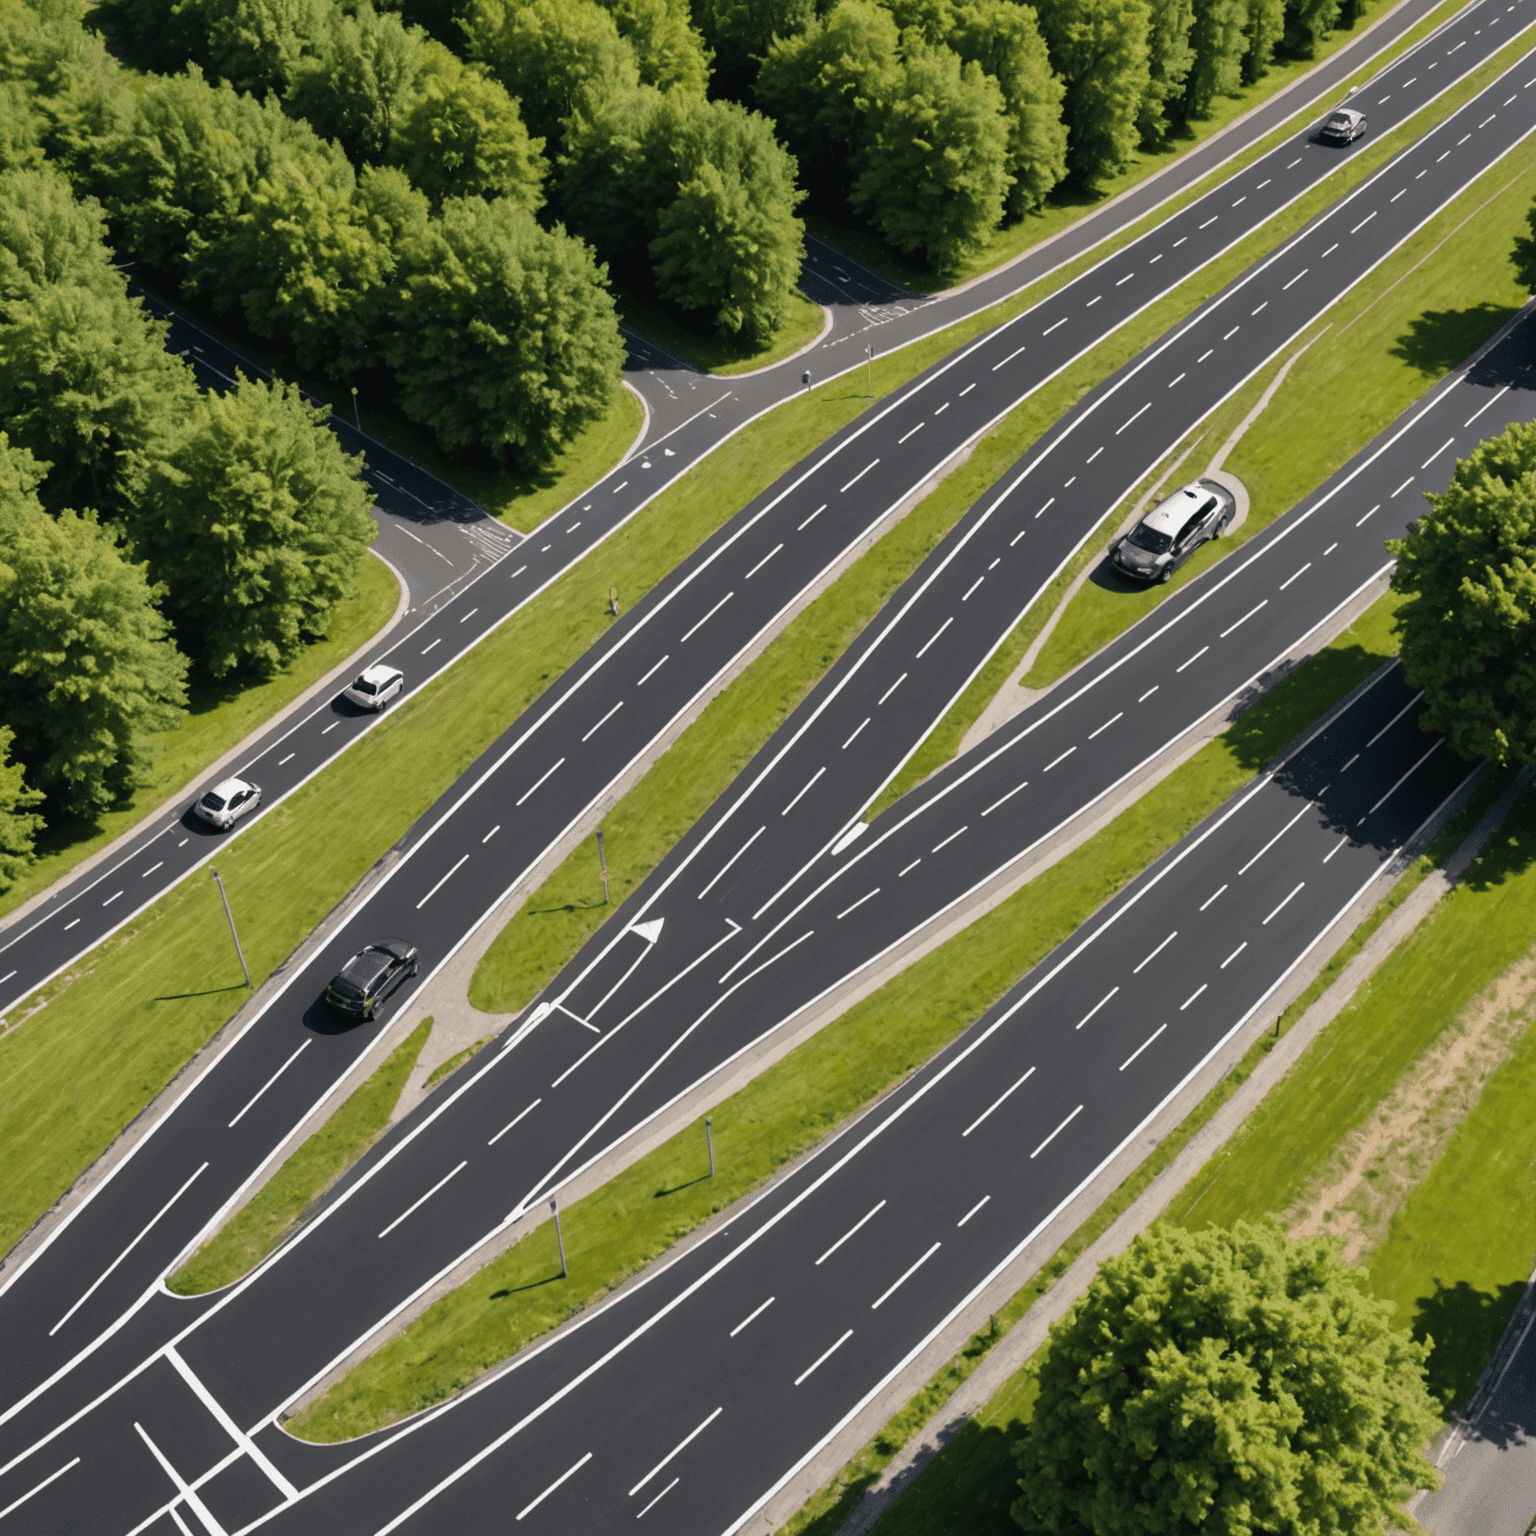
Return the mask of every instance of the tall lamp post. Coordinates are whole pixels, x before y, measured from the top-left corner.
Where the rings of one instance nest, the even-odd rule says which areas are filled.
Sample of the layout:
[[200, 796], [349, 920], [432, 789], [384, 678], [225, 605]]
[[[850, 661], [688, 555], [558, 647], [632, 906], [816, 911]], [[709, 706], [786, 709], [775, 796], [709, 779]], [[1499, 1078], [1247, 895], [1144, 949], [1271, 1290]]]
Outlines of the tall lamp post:
[[216, 871], [211, 870], [212, 876], [218, 886], [226, 916], [245, 980], [246, 988], [250, 989], [252, 985], [250, 974], [245, 960], [230, 906], [222, 880]]

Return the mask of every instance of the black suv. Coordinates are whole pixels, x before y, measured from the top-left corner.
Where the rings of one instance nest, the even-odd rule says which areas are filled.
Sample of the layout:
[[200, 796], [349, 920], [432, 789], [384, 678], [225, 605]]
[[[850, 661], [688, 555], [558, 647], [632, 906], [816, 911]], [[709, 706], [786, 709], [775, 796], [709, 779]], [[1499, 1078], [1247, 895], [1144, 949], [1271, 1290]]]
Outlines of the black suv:
[[376, 1017], [379, 1006], [407, 980], [419, 973], [419, 957], [417, 949], [403, 940], [386, 938], [372, 944], [350, 959], [330, 983], [325, 992], [325, 1001], [332, 1009], [349, 1017], [372, 1021]]

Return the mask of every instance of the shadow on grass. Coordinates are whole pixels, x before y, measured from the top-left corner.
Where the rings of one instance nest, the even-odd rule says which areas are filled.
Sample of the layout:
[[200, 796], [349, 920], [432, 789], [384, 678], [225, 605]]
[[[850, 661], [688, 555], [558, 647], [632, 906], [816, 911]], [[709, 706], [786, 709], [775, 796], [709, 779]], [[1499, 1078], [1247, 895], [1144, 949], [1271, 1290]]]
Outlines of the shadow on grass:
[[[1012, 1453], [1021, 1425], [983, 1427], [967, 1419], [946, 1443], [940, 1455], [899, 1483], [900, 1496], [878, 1524], [882, 1536], [948, 1536], [961, 1531], [967, 1536], [1018, 1536], [1008, 1510], [1017, 1495], [1017, 1476]], [[832, 1536], [838, 1526], [825, 1519], [806, 1529], [802, 1536]]]
[[153, 1001], [166, 1001], [183, 1000], [208, 996], [236, 990], [246, 990], [245, 984], [241, 982], [197, 991], [186, 992], [178, 994], [168, 994], [156, 996]]
[[[1437, 1279], [1432, 1294], [1419, 1298], [1411, 1332], [1416, 1340], [1433, 1339], [1433, 1347], [1427, 1365], [1427, 1386], [1445, 1414], [1464, 1407], [1476, 1387], [1480, 1375], [1496, 1349], [1507, 1324], [1526, 1288], [1524, 1282], [1510, 1282], [1491, 1292], [1476, 1289], [1463, 1279], [1447, 1286]], [[1521, 1426], [1527, 1433], [1531, 1426]]]
[[520, 1286], [500, 1289], [489, 1294], [488, 1300], [505, 1299], [509, 1297], [542, 1288], [565, 1278], [558, 1273], [551, 1273], [541, 1279], [529, 1282]]
[[1408, 363], [1427, 379], [1438, 379], [1456, 367], [1515, 313], [1513, 307], [1486, 302], [1465, 309], [1442, 311], [1425, 311], [1415, 318], [1389, 354]]
[[665, 1198], [693, 1187], [701, 1183], [707, 1182], [712, 1176], [708, 1173], [703, 1173], [695, 1178], [667, 1188], [659, 1188], [654, 1193], [653, 1198], [658, 1199]]

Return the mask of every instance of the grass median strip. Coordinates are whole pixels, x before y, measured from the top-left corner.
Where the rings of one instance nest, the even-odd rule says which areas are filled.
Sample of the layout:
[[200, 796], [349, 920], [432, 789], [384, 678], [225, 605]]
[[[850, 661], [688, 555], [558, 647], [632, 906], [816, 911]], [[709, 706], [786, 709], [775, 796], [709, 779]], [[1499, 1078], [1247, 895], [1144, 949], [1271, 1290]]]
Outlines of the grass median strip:
[[249, 1202], [167, 1280], [169, 1288], [180, 1295], [193, 1295], [212, 1291], [241, 1278], [278, 1247], [322, 1195], [372, 1146], [388, 1127], [395, 1106], [433, 1025], [429, 1017], [412, 1032], [314, 1134], [305, 1140]]
[[710, 1180], [702, 1124], [690, 1126], [562, 1214], [570, 1276], [561, 1278], [552, 1231], [538, 1229], [428, 1311], [287, 1424], [302, 1438], [331, 1441], [353, 1437], [448, 1397], [527, 1343], [607, 1294], [718, 1210], [740, 1198], [921, 1065], [1150, 862], [1220, 804], [1331, 703], [1346, 693], [1385, 659], [1387, 626], [1379, 607], [1273, 691], [1129, 811], [958, 936], [902, 973], [712, 1111], [718, 1175]]

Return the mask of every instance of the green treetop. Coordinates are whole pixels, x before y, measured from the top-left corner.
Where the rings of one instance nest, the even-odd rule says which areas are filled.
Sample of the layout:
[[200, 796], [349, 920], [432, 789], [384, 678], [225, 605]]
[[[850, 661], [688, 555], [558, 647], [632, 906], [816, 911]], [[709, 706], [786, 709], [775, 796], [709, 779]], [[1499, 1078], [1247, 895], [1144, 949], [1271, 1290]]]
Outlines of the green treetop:
[[1401, 1519], [1401, 1500], [1409, 1489], [1433, 1486], [1436, 1478], [1422, 1451], [1440, 1421], [1422, 1379], [1427, 1348], [1389, 1324], [1391, 1306], [1366, 1292], [1363, 1271], [1343, 1264], [1332, 1238], [1290, 1243], [1278, 1221], [1193, 1233], [1159, 1225], [1108, 1262], [1067, 1319], [1052, 1328], [1032, 1416], [1017, 1449], [1021, 1495], [1012, 1510], [1016, 1524], [1045, 1536], [1259, 1536], [1362, 1536]]
[[1536, 424], [1517, 422], [1458, 462], [1446, 492], [1429, 498], [1432, 510], [1387, 548], [1397, 561], [1392, 588], [1407, 598], [1396, 613], [1404, 672], [1411, 685], [1424, 691], [1423, 727], [1443, 734], [1458, 755], [1507, 765], [1536, 761]]

